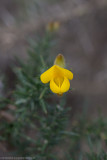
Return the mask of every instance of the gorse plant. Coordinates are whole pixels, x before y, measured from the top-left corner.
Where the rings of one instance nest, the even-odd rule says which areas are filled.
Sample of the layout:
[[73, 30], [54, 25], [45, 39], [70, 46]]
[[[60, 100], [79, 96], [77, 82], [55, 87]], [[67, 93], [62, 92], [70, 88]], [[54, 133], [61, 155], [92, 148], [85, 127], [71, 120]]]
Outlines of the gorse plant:
[[[8, 116], [8, 120], [1, 118], [0, 121], [0, 139], [1, 143], [6, 142], [11, 149], [10, 156], [17, 156], [32, 157], [32, 160], [107, 160], [107, 154], [102, 145], [104, 142], [106, 148], [107, 138], [107, 120], [100, 118], [93, 122], [88, 121], [87, 116], [82, 114], [76, 119], [76, 123], [68, 121], [70, 110], [69, 106], [65, 106], [66, 102], [66, 94], [61, 95], [69, 89], [70, 85], [68, 79], [73, 79], [73, 73], [64, 68], [64, 59], [62, 55], [59, 55], [55, 61], [54, 66], [49, 69], [54, 63], [48, 59], [50, 51], [53, 45], [54, 35], [53, 31], [57, 29], [59, 24], [51, 23], [48, 28], [44, 37], [40, 38], [40, 40], [29, 49], [28, 54], [28, 59], [26, 63], [21, 60], [19, 60], [20, 67], [15, 67], [14, 71], [16, 76], [16, 82], [15, 90], [10, 93], [9, 98], [1, 98], [0, 103], [0, 110], [5, 112]], [[42, 84], [50, 81], [54, 79], [54, 88], [50, 87], [49, 90], [49, 84]], [[55, 93], [57, 93], [57, 102], [55, 99], [50, 89]], [[88, 151], [83, 150], [82, 145], [87, 145]], [[59, 153], [60, 149], [63, 152]], [[96, 145], [98, 149], [96, 150]], [[66, 79], [66, 82], [63, 80]]]
[[16, 151], [16, 155], [31, 156], [35, 158], [35, 159], [46, 160], [55, 159], [55, 155], [53, 154], [55, 145], [57, 145], [64, 137], [64, 133], [63, 135], [64, 128], [67, 118], [66, 114], [68, 109], [64, 109], [64, 102], [63, 105], [59, 105], [63, 102], [59, 99], [59, 104], [56, 104], [55, 102], [52, 104], [48, 102], [50, 100], [48, 100], [50, 96], [51, 95], [47, 85], [43, 85], [40, 80], [40, 75], [43, 71], [47, 69], [48, 62], [47, 59], [52, 42], [52, 33], [48, 32], [46, 32], [45, 38], [40, 41], [30, 50], [29, 51], [29, 57], [27, 63], [20, 63], [20, 69], [19, 67], [15, 69], [15, 72], [17, 76], [17, 82], [15, 91], [13, 92], [12, 93], [10, 100], [4, 100], [3, 99], [2, 104], [5, 108], [5, 105], [12, 105], [16, 108], [10, 112], [14, 118], [13, 122], [7, 123], [9, 122], [3, 122], [3, 126], [0, 127], [0, 130], [1, 128], [3, 134], [1, 136], [2, 140], [8, 140], [10, 143], [10, 145], [14, 146]]

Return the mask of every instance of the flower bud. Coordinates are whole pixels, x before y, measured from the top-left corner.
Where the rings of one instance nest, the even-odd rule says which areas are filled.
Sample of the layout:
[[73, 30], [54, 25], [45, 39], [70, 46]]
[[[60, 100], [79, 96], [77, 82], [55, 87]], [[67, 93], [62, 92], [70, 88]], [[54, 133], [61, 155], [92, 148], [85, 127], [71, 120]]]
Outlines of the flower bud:
[[60, 25], [61, 24], [57, 21], [53, 22], [48, 23], [47, 27], [47, 31], [54, 32], [52, 31], [57, 31], [59, 29]]
[[65, 67], [65, 60], [63, 55], [62, 54], [58, 54], [58, 55], [55, 60], [54, 63], [54, 64], [59, 66], [63, 68]]

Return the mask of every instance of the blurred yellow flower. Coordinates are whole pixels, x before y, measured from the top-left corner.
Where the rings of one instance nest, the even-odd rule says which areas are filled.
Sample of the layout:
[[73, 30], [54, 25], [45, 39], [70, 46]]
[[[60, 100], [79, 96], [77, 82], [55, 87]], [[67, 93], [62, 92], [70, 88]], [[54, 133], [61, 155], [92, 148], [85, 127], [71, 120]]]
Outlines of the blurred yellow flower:
[[49, 22], [47, 26], [47, 30], [51, 32], [58, 30], [60, 26], [60, 22], [56, 21], [54, 22]]
[[62, 65], [64, 62], [64, 58], [60, 53], [56, 58], [54, 65], [46, 71], [40, 76], [40, 78], [42, 82], [42, 83], [46, 83], [50, 82], [50, 87], [51, 91], [59, 95], [62, 95], [63, 93], [68, 91], [70, 87], [70, 82], [68, 81], [73, 79], [73, 73], [70, 71], [61, 67], [60, 68], [60, 64], [62, 67]]
[[100, 135], [102, 139], [103, 140], [107, 140], [107, 135], [103, 133], [100, 134]]

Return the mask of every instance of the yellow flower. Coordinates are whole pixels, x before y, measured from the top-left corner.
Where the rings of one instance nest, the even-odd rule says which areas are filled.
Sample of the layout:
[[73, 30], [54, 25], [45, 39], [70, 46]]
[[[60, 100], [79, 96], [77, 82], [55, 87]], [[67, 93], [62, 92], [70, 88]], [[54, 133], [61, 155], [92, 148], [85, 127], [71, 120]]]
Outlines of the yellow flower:
[[58, 30], [60, 26], [60, 22], [56, 21], [54, 22], [49, 22], [47, 26], [47, 31], [54, 32], [52, 31], [57, 31]]
[[59, 66], [60, 65], [61, 65], [60, 59], [61, 60], [63, 65], [64, 59], [64, 58], [60, 53], [56, 58], [54, 65], [49, 69], [43, 73], [40, 77], [40, 78], [42, 82], [42, 83], [46, 83], [50, 82], [50, 87], [51, 91], [59, 95], [62, 95], [63, 93], [68, 91], [70, 87], [70, 82], [68, 81], [73, 79], [73, 73], [70, 71]]

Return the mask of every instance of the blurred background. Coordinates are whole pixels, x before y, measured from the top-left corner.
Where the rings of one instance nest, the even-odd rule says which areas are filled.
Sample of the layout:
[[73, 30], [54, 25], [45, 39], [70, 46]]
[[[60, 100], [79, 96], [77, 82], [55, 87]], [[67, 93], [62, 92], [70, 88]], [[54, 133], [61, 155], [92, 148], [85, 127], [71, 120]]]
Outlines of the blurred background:
[[[107, 116], [107, 105], [106, 107], [107, 101], [107, 0], [92, 0], [88, 1], [84, 0], [22, 0], [0, 0], [0, 74], [6, 73], [10, 81], [11, 86], [13, 82], [13, 75], [10, 68], [11, 64], [14, 63], [14, 57], [17, 56], [25, 61], [27, 57], [27, 50], [29, 47], [29, 40], [36, 40], [37, 35], [43, 34], [43, 30], [45, 30], [47, 23], [57, 21], [60, 23], [60, 27], [56, 34], [57, 42], [54, 51], [50, 54], [50, 58], [52, 55], [55, 59], [56, 54], [62, 53], [65, 57], [68, 69], [71, 69], [74, 74], [74, 78], [71, 83], [72, 91], [73, 92], [69, 91], [68, 96], [68, 104], [72, 106], [72, 109], [76, 112], [72, 112], [72, 114], [81, 110], [84, 105], [88, 105], [90, 107], [89, 112], [89, 118], [94, 118], [99, 115], [97, 114], [101, 108], [103, 116]], [[2, 83], [0, 80], [0, 91], [2, 95]]]

